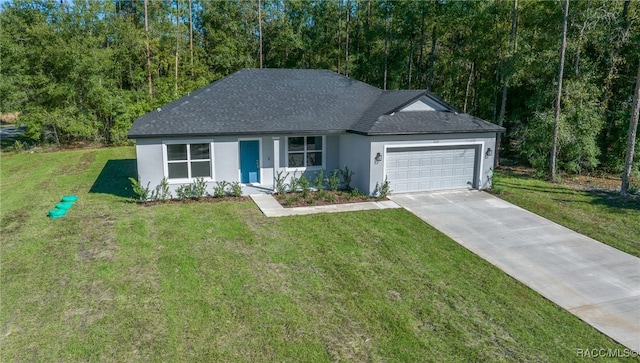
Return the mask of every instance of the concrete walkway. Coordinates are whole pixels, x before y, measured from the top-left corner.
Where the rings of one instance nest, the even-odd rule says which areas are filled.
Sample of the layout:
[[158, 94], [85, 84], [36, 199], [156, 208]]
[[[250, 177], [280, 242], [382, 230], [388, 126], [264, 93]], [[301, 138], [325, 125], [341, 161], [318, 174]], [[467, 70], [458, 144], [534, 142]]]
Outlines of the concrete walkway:
[[389, 198], [410, 211], [460, 244], [615, 340], [636, 352], [640, 352], [640, 259], [570, 230], [539, 216], [484, 192], [472, 191], [447, 191], [438, 192], [393, 195]]
[[400, 208], [400, 206], [389, 200], [374, 202], [351, 203], [345, 204], [317, 206], [285, 208], [269, 194], [254, 194], [249, 195], [266, 217], [277, 217], [323, 213], [347, 212], [352, 211], [396, 208]]

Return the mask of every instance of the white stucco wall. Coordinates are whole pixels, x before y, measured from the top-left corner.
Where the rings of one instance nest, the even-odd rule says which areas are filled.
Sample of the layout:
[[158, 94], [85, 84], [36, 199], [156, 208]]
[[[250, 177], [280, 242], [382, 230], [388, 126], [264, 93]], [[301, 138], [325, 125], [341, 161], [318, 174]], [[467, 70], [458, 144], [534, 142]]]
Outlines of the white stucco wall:
[[[278, 170], [283, 170], [288, 173], [287, 182], [294, 174], [294, 169], [286, 168], [286, 136], [292, 135], [244, 135], [242, 136], [218, 136], [207, 138], [198, 137], [196, 142], [207, 142], [212, 144], [213, 171], [212, 176], [208, 181], [207, 192], [212, 193], [216, 181], [236, 182], [240, 180], [239, 149], [239, 142], [243, 140], [260, 140], [260, 184], [266, 187], [273, 187], [275, 174], [274, 165], [274, 138], [278, 138], [279, 150], [279, 157]], [[139, 179], [144, 186], [148, 184], [152, 189], [159, 185], [165, 176], [164, 143], [183, 143], [194, 142], [184, 138], [150, 138], [150, 139], [136, 139], [136, 148]], [[340, 135], [326, 135], [324, 144], [325, 174], [339, 166]], [[310, 170], [297, 169], [297, 177], [304, 175], [312, 182], [320, 168], [315, 168]], [[169, 181], [172, 192], [184, 182]]]
[[370, 165], [371, 155], [370, 138], [366, 136], [350, 133], [340, 135], [340, 150], [339, 167], [343, 168], [347, 165], [354, 173], [352, 180], [352, 186], [365, 193], [370, 193], [369, 187]]
[[[475, 145], [478, 149], [477, 157], [482, 169], [477, 171], [475, 188], [484, 189], [490, 187], [493, 163], [493, 155], [485, 158], [485, 153], [488, 148], [495, 149], [495, 133], [472, 134], [420, 135], [390, 136], [366, 136], [350, 133], [345, 134], [325, 135], [324, 155], [325, 161], [324, 170], [325, 178], [333, 169], [348, 167], [354, 172], [352, 186], [365, 193], [373, 193], [376, 183], [384, 182], [385, 154], [386, 149], [396, 146], [440, 146], [457, 144], [462, 145]], [[207, 192], [212, 193], [216, 181], [236, 182], [240, 180], [239, 140], [260, 140], [260, 184], [266, 187], [273, 187], [275, 171], [282, 170], [288, 173], [287, 181], [293, 176], [294, 170], [286, 168], [286, 135], [225, 136], [206, 138], [197, 138], [198, 142], [212, 142], [213, 173], [208, 182]], [[136, 139], [137, 166], [140, 181], [145, 187], [148, 183], [152, 189], [159, 185], [164, 177], [165, 168], [163, 144], [174, 142], [189, 142], [188, 139], [155, 138], [155, 139]], [[313, 168], [308, 170], [299, 170], [297, 176], [305, 175], [312, 182], [320, 168]], [[279, 150], [278, 169], [274, 171], [274, 138], [278, 138]], [[173, 193], [181, 183], [169, 181]], [[378, 153], [384, 156], [382, 162], [376, 162], [373, 157]]]

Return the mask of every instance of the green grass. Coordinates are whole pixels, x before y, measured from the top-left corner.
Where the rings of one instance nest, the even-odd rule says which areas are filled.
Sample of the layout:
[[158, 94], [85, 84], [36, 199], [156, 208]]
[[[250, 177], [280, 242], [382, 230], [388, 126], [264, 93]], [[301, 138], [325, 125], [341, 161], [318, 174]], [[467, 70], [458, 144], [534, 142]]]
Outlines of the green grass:
[[627, 253], [640, 257], [640, 196], [635, 196], [624, 198], [614, 191], [592, 190], [577, 190], [569, 187], [503, 171], [494, 174], [494, 188], [501, 198], [564, 226], [602, 242]]
[[[1, 262], [0, 361], [337, 361], [577, 361], [576, 348], [625, 349], [610, 339], [479, 258], [404, 210], [384, 210], [268, 219], [250, 202], [163, 204], [147, 207], [128, 202], [128, 175], [135, 175], [133, 147], [34, 154], [2, 155], [0, 172], [2, 245]], [[80, 198], [66, 218], [51, 221], [44, 215], [62, 195], [74, 193]]]

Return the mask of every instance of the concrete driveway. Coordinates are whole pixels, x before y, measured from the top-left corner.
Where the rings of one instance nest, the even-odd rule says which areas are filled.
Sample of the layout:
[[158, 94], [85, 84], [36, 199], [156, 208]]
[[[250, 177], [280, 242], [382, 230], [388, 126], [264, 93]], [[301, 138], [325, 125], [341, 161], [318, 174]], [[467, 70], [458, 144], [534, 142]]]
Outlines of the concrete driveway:
[[629, 348], [640, 353], [640, 259], [625, 253], [566, 228], [484, 192], [456, 190], [450, 191], [391, 195], [390, 199], [410, 211], [460, 244], [602, 332]]

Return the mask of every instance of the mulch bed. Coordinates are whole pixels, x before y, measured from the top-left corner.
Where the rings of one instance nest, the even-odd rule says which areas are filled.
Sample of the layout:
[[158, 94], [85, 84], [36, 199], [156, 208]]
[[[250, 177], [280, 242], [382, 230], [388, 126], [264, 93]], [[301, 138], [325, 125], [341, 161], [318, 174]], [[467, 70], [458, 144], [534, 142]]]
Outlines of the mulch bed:
[[343, 191], [323, 191], [321, 195], [317, 192], [311, 190], [304, 199], [301, 192], [290, 192], [283, 195], [275, 194], [273, 196], [283, 207], [287, 208], [311, 206], [316, 206], [342, 204], [365, 202], [373, 202], [382, 200], [386, 200], [386, 198], [378, 198], [365, 195], [353, 195], [349, 192]]
[[[304, 199], [301, 192], [290, 192], [283, 195], [273, 194], [273, 196], [283, 207], [288, 208], [311, 206], [331, 205], [364, 202], [374, 202], [388, 199], [386, 198], [379, 198], [366, 195], [354, 195], [346, 191], [323, 191], [321, 195], [315, 191], [310, 191]], [[248, 201], [252, 199], [248, 196], [234, 197], [231, 196], [219, 197], [206, 196], [198, 199], [168, 199], [164, 201], [157, 201], [135, 202], [141, 205], [147, 207], [163, 204], [202, 203], [213, 203], [229, 201]]]
[[172, 204], [195, 203], [212, 203], [230, 201], [238, 202], [239, 201], [248, 201], [252, 199], [247, 196], [235, 197], [231, 196], [219, 197], [206, 196], [198, 199], [193, 198], [181, 199], [169, 199], [162, 201], [157, 201], [135, 202], [147, 207], [148, 207], [160, 204]]

